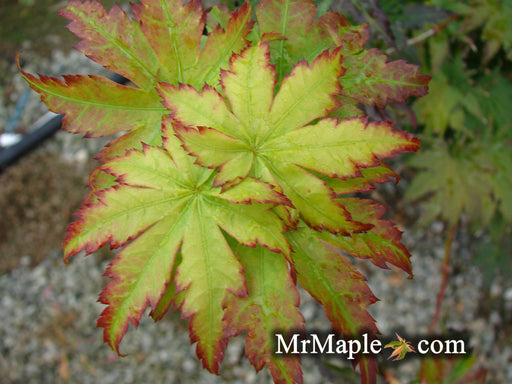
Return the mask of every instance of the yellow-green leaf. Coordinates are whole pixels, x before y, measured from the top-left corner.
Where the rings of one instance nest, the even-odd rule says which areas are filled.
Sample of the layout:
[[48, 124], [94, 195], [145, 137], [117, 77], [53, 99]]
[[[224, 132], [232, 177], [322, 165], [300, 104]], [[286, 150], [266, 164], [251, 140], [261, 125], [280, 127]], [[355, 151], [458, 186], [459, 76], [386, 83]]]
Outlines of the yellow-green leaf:
[[[250, 246], [258, 244], [289, 257], [290, 247], [284, 235], [285, 225], [270, 209], [276, 204], [286, 203], [286, 199], [269, 184], [252, 179], [245, 180], [225, 193], [219, 188], [212, 187], [213, 171], [193, 164], [193, 159], [184, 152], [166, 120], [163, 130], [164, 149], [143, 145], [143, 151], [133, 150], [104, 164], [102, 170], [116, 178], [116, 184], [108, 188], [100, 189], [78, 213], [78, 220], [69, 226], [65, 247], [65, 259], [83, 250], [90, 254], [108, 242], [114, 248], [125, 246], [107, 270], [107, 275], [114, 279], [101, 294], [100, 301], [107, 305], [98, 322], [104, 329], [104, 340], [119, 353], [119, 344], [130, 323], [137, 325], [148, 304], [159, 318], [169, 305], [159, 303], [165, 294], [165, 303], [171, 303], [170, 292], [180, 296], [176, 301], [185, 317], [190, 319], [190, 335], [193, 342], [198, 342], [197, 353], [206, 368], [217, 373], [225, 344], [222, 320], [223, 314], [222, 301], [228, 289], [233, 295], [246, 295], [246, 289], [242, 268], [225, 238], [224, 231], [240, 243]], [[181, 255], [179, 265], [174, 265], [178, 251]], [[174, 282], [176, 289], [167, 291], [166, 287]], [[175, 282], [170, 281], [175, 269]], [[250, 195], [248, 189], [257, 192]]]
[[[407, 133], [393, 131], [390, 122], [369, 123], [363, 118], [338, 121], [332, 118], [321, 119], [335, 104], [334, 94], [339, 91], [340, 61], [339, 51], [325, 52], [310, 65], [299, 63], [284, 80], [281, 87], [273, 99], [275, 73], [270, 65], [268, 44], [263, 43], [247, 49], [231, 61], [230, 71], [222, 74], [223, 92], [228, 102], [214, 89], [207, 87], [200, 93], [190, 87], [161, 84], [159, 91], [176, 121], [174, 127], [186, 150], [197, 158], [197, 163], [207, 167], [220, 167], [214, 185], [230, 186], [249, 176], [271, 183], [284, 193], [308, 224], [319, 230], [324, 228], [331, 232], [348, 234], [366, 230], [370, 227], [353, 220], [345, 209], [334, 200], [335, 192], [326, 182], [312, 173], [319, 173], [331, 178], [344, 179], [361, 175], [360, 169], [380, 166], [379, 158], [393, 157], [398, 153], [418, 149], [418, 141]], [[319, 118], [318, 123], [306, 125]]]

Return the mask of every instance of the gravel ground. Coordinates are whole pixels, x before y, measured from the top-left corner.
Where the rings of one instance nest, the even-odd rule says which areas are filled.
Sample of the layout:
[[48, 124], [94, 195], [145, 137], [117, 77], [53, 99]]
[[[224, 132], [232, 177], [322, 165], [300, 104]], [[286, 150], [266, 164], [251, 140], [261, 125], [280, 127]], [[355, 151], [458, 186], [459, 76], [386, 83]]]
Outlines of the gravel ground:
[[[60, 252], [54, 251], [35, 268], [30, 268], [30, 258], [24, 255], [21, 260], [22, 266], [0, 277], [0, 369], [4, 374], [0, 383], [102, 383], [270, 383], [270, 378], [266, 370], [256, 375], [243, 355], [243, 338], [234, 339], [227, 350], [221, 377], [214, 376], [201, 369], [189, 340], [185, 323], [174, 314], [155, 324], [148, 316], [143, 317], [138, 329], [129, 331], [122, 345], [122, 351], [129, 356], [119, 359], [102, 341], [101, 330], [93, 327], [102, 307], [96, 300], [99, 290], [107, 283], [101, 273], [107, 265], [95, 256], [77, 257], [67, 266], [62, 263]], [[416, 276], [414, 280], [408, 280], [396, 271], [376, 271], [370, 274], [369, 284], [381, 301], [369, 308], [384, 335], [391, 335], [399, 329], [411, 334], [425, 334], [435, 305], [435, 297], [440, 281], [438, 272], [442, 259], [442, 238], [438, 236], [431, 237], [424, 232], [412, 237], [405, 233], [406, 241], [420, 245], [412, 248]], [[451, 280], [443, 313], [443, 322], [448, 328], [468, 330], [472, 333], [472, 342], [481, 357], [480, 362], [493, 370], [494, 383], [510, 383], [512, 378], [510, 345], [500, 350], [493, 344], [499, 336], [495, 327], [490, 327], [486, 319], [476, 318], [482, 278], [475, 267], [468, 267]], [[302, 310], [310, 328], [328, 330], [328, 324], [319, 307], [310, 297], [303, 295]], [[320, 371], [315, 360], [304, 359], [305, 383], [327, 383], [336, 382]], [[405, 383], [414, 378], [419, 362], [414, 360], [406, 364], [401, 364], [397, 374]]]
[[[44, 257], [44, 261], [34, 267], [30, 255], [9, 255], [20, 258], [20, 266], [0, 276], [0, 384], [33, 383], [270, 383], [270, 377], [266, 369], [257, 375], [243, 356], [243, 338], [234, 338], [226, 352], [221, 377], [216, 377], [201, 369], [189, 340], [186, 324], [173, 314], [156, 324], [144, 316], [138, 329], [128, 331], [121, 348], [129, 356], [119, 359], [102, 341], [101, 331], [94, 326], [102, 306], [96, 302], [98, 294], [107, 281], [102, 275], [107, 262], [100, 256], [77, 257], [67, 266], [62, 263], [60, 250], [55, 249]], [[472, 239], [461, 231], [454, 240], [452, 269], [456, 271], [450, 280], [440, 322], [447, 328], [469, 331], [478, 359], [478, 366], [489, 369], [489, 383], [512, 383], [512, 342], [509, 334], [512, 304], [512, 284], [498, 278], [486, 290], [480, 271], [471, 264]], [[373, 291], [381, 301], [371, 306], [370, 311], [377, 320], [382, 334], [391, 336], [397, 331], [418, 335], [425, 334], [433, 314], [441, 277], [439, 272], [443, 256], [444, 236], [441, 223], [434, 223], [428, 228], [404, 233], [404, 242], [412, 252], [415, 278], [411, 281], [396, 270], [383, 271], [366, 263], [360, 263]], [[96, 73], [102, 71], [77, 52], [66, 54], [56, 50], [49, 59], [39, 59], [26, 48], [24, 69], [32, 73], [37, 72], [53, 75], [64, 73]], [[98, 141], [85, 141], [74, 135], [59, 133], [43, 150], [58, 152], [67, 161], [84, 162], [98, 149]], [[305, 383], [348, 383], [349, 379], [340, 379], [338, 371], [326, 370], [322, 363], [312, 359], [304, 359]], [[302, 309], [310, 328], [328, 329], [328, 324], [319, 307], [309, 296], [303, 295]], [[13, 77], [10, 94], [13, 101], [0, 107], [0, 123], [5, 123], [12, 114], [15, 102], [27, 88], [18, 75]], [[36, 95], [31, 93], [20, 123], [29, 132], [31, 123], [45, 112]], [[404, 382], [413, 381], [420, 361], [413, 360], [394, 365], [395, 374]], [[484, 314], [480, 314], [481, 299], [500, 303]]]

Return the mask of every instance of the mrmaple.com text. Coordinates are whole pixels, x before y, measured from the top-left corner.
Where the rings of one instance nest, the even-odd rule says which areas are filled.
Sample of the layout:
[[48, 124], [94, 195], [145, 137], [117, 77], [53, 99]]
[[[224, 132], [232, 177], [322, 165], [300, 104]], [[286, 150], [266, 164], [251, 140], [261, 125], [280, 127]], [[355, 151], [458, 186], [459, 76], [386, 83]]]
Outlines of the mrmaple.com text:
[[[360, 354], [367, 354], [378, 355], [382, 351], [384, 343], [379, 339], [373, 338], [366, 333], [361, 335], [361, 339], [350, 339], [346, 340], [338, 338], [333, 334], [323, 334], [312, 333], [306, 335], [297, 333], [286, 337], [282, 334], [276, 333], [275, 355], [304, 355], [333, 354], [345, 356], [350, 361]], [[466, 341], [463, 339], [418, 339], [415, 343], [416, 351], [422, 355], [431, 355], [448, 354], [453, 355], [466, 354]]]

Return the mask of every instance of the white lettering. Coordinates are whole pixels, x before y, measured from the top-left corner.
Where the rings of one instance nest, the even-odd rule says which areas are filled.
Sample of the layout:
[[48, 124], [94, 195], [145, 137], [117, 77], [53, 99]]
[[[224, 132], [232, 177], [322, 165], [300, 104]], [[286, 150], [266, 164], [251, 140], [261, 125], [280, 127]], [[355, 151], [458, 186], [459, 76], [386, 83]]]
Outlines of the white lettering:
[[[349, 354], [347, 358], [349, 360], [355, 359], [353, 355], [359, 353], [361, 349], [361, 345], [359, 341], [357, 340], [350, 340], [348, 341], [349, 347]], [[357, 345], [357, 349], [355, 351], [353, 347], [355, 343], [356, 347]]]
[[[435, 354], [440, 354], [443, 350], [443, 345], [441, 341], [439, 340], [433, 340], [430, 345], [430, 351]], [[438, 348], [435, 347], [438, 346]]]
[[[418, 351], [422, 354], [424, 354], [428, 353], [428, 344], [429, 344], [428, 340], [421, 340], [418, 344], [417, 349], [418, 347]], [[422, 346], [422, 344], [426, 344], [427, 345], [427, 349], [423, 349]]]
[[[465, 345], [463, 340], [446, 340], [445, 343], [446, 350], [445, 353], [450, 354], [465, 354]], [[459, 351], [458, 346], [460, 342], [461, 348]], [[451, 346], [453, 344], [454, 344], [454, 348], [452, 351]]]
[[370, 345], [371, 352], [374, 354], [378, 354], [380, 353], [382, 349], [382, 345], [380, 340], [376, 339], [374, 341], [373, 339]]
[[[326, 339], [323, 345], [321, 343], [317, 335], [316, 334], [312, 334], [312, 352], [313, 354], [320, 353], [334, 354], [333, 348], [332, 339], [334, 338], [334, 334], [329, 334]], [[320, 352], [317, 352], [316, 347], [318, 347], [319, 351]]]
[[337, 346], [336, 351], [337, 354], [345, 354], [349, 351], [347, 351], [347, 347], [345, 341], [341, 339], [339, 339], [338, 341], [337, 339], [336, 346]]
[[368, 348], [368, 335], [369, 334], [365, 333], [363, 335], [363, 354], [367, 354], [369, 353]]
[[[291, 350], [293, 345], [293, 349], [291, 353], [297, 354], [298, 353], [297, 346], [297, 340], [299, 336], [298, 334], [294, 334], [291, 339], [289, 344], [287, 346], [284, 339], [284, 337], [280, 334], [276, 334], [277, 339], [278, 343], [278, 347], [276, 353], [276, 354], [289, 353], [290, 353], [290, 348]], [[281, 346], [283, 346], [284, 352], [281, 351]]]
[[305, 340], [301, 340], [302, 348], [302, 354], [306, 354], [308, 353], [307, 348], [307, 344], [311, 343], [311, 340], [307, 340], [307, 339]]

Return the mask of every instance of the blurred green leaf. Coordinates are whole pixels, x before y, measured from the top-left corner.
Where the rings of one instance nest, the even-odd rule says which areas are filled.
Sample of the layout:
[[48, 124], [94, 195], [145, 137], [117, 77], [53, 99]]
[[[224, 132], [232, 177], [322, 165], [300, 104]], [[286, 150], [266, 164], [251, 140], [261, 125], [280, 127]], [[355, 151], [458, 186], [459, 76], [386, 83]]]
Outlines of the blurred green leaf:
[[457, 223], [462, 214], [466, 215], [469, 222], [479, 229], [488, 224], [494, 213], [496, 202], [493, 192], [492, 173], [492, 163], [485, 162], [485, 152], [479, 146], [473, 145], [450, 151], [444, 141], [438, 140], [433, 147], [418, 154], [412, 158], [409, 164], [421, 170], [412, 181], [405, 195], [406, 200], [411, 201], [423, 198], [430, 197], [423, 204], [425, 212], [422, 219], [422, 224], [427, 224], [436, 218], [440, 218], [448, 222], [451, 226]]

